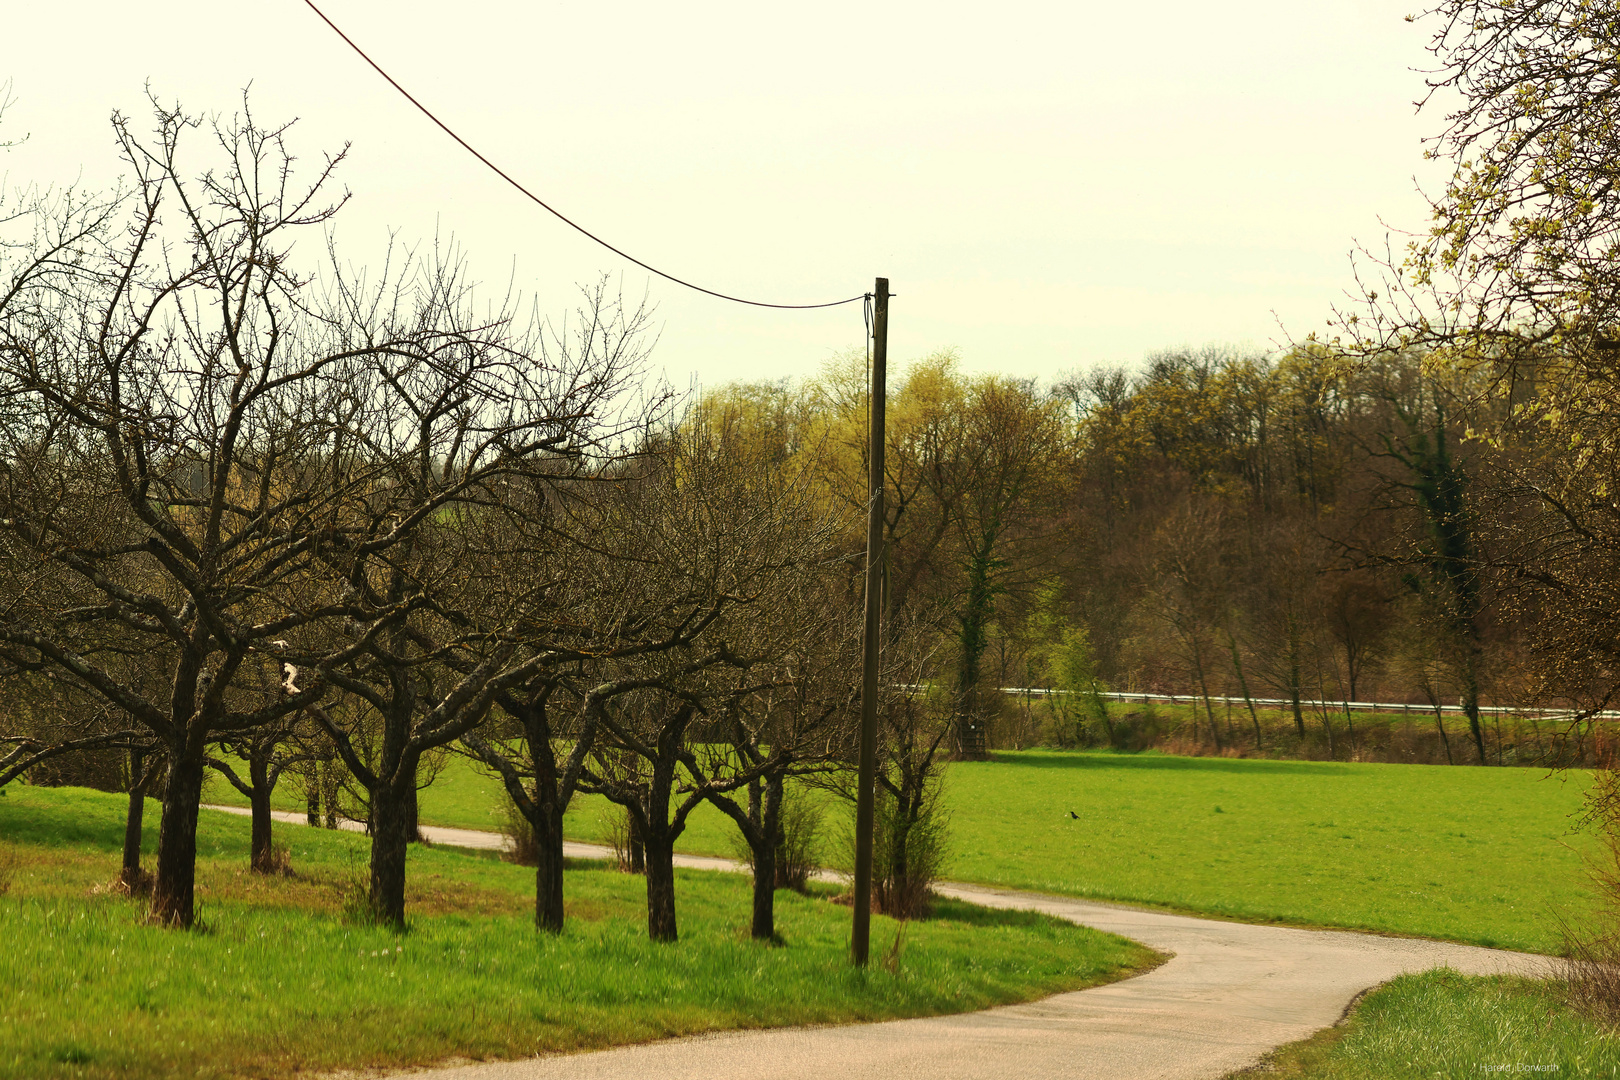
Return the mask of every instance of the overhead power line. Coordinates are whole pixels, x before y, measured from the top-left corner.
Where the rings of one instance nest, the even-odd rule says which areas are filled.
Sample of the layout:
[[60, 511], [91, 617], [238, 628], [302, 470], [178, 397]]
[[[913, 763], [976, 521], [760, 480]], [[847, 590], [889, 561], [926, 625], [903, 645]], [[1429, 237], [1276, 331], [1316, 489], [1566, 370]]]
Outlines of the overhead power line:
[[869, 294], [863, 293], [844, 299], [819, 303], [797, 304], [773, 303], [743, 298], [703, 287], [656, 268], [631, 255], [588, 230], [547, 203], [481, 153], [419, 101], [363, 50], [311, 0], [304, 0], [307, 6], [361, 58], [435, 125], [484, 165], [533, 202], [573, 229], [610, 251], [651, 273], [672, 282], [710, 296], [751, 306], [780, 309], [814, 309], [835, 307], [863, 300]]

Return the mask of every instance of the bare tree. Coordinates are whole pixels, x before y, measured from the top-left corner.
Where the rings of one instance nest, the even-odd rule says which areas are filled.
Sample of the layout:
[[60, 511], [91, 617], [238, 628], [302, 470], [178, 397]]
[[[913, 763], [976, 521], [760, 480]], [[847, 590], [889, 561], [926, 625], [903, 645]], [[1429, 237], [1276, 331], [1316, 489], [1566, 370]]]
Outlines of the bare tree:
[[[574, 331], [515, 319], [511, 303], [485, 316], [476, 312], [463, 265], [453, 258], [424, 265], [421, 286], [403, 327], [370, 313], [379, 309], [375, 294], [345, 289], [333, 320], [356, 336], [356, 347], [409, 334], [412, 348], [394, 347], [372, 369], [353, 369], [352, 452], [372, 479], [344, 507], [321, 554], [328, 587], [345, 595], [348, 641], [309, 641], [300, 655], [354, 702], [344, 713], [315, 712], [365, 795], [372, 838], [370, 902], [380, 920], [403, 926], [406, 846], [413, 831], [418, 772], [425, 755], [456, 742], [480, 724], [497, 701], [563, 661], [566, 655], [536, 642], [533, 627], [545, 600], [545, 580], [496, 581], [505, 568], [487, 559], [487, 532], [510, 527], [503, 508], [525, 482], [559, 485], [608, 449], [624, 428], [638, 425], [621, 398], [639, 370], [645, 308], [628, 308], [601, 283], [590, 291]], [[360, 736], [373, 732], [370, 753]]]
[[[798, 778], [815, 777], [842, 768], [854, 753], [858, 699], [859, 641], [854, 614], [833, 591], [831, 580], [812, 571], [773, 590], [769, 602], [758, 606], [744, 629], [750, 638], [735, 645], [754, 659], [709, 727], [716, 745], [727, 752], [692, 755], [711, 781], [708, 800], [736, 823], [750, 853], [753, 882], [751, 933], [755, 939], [775, 939], [774, 894], [786, 881], [784, 809], [787, 785]], [[727, 781], [745, 776], [746, 800], [741, 802]]]
[[[229, 734], [219, 742], [220, 748], [237, 757], [245, 766], [245, 777], [225, 758], [210, 755], [206, 764], [222, 775], [238, 792], [249, 800], [251, 818], [250, 841], [250, 870], [256, 873], [271, 873], [277, 870], [274, 852], [271, 800], [275, 789], [284, 771], [303, 763], [306, 757], [298, 739], [301, 715], [289, 714], [255, 728]], [[296, 666], [262, 657], [259, 687], [240, 686], [238, 693], [257, 693], [267, 702], [280, 696], [298, 694]]]
[[765, 608], [792, 600], [795, 584], [825, 565], [832, 537], [831, 523], [813, 512], [804, 482], [740, 453], [726, 430], [715, 430], [697, 413], [659, 448], [655, 469], [634, 489], [645, 509], [634, 516], [646, 577], [683, 621], [705, 620], [704, 632], [681, 647], [611, 662], [602, 681], [628, 690], [603, 703], [595, 715], [605, 744], [638, 758], [646, 769], [623, 770], [611, 755], [598, 754], [581, 776], [582, 785], [625, 807], [645, 846], [650, 936], [656, 941], [677, 939], [672, 855], [689, 814], [711, 794], [741, 789], [758, 775], [757, 768], [724, 766], [702, 759], [691, 738], [695, 724], [712, 727], [730, 712], [730, 701], [755, 689], [751, 673], [778, 658], [785, 643], [775, 635], [755, 633], [754, 622], [770, 617]]
[[1265, 563], [1255, 575], [1246, 604], [1250, 612], [1256, 646], [1251, 664], [1265, 686], [1287, 700], [1298, 738], [1307, 737], [1303, 708], [1308, 676], [1318, 650], [1319, 624], [1319, 571], [1323, 556], [1323, 543], [1308, 521], [1291, 516], [1266, 521], [1257, 538], [1265, 553]]
[[[1211, 685], [1221, 655], [1217, 634], [1224, 620], [1226, 575], [1221, 571], [1222, 527], [1219, 508], [1196, 499], [1178, 508], [1163, 522], [1157, 536], [1157, 556], [1153, 568], [1155, 588], [1145, 596], [1150, 618], [1169, 631], [1168, 640], [1202, 701], [1211, 738], [1217, 752], [1222, 746], [1213, 711]], [[1197, 703], [1192, 708], [1194, 737], [1197, 741]]]
[[[945, 758], [955, 726], [954, 696], [935, 690], [938, 659], [923, 625], [898, 619], [886, 627], [885, 691], [879, 701], [880, 731], [876, 779], [878, 786], [873, 847], [873, 900], [876, 910], [903, 919], [927, 913], [931, 887], [942, 867], [945, 854], [946, 820], [940, 798]], [[853, 785], [847, 792], [853, 801]]]
[[1408, 586], [1419, 594], [1432, 616], [1432, 623], [1446, 638], [1446, 655], [1450, 658], [1480, 765], [1488, 764], [1480, 711], [1485, 650], [1484, 619], [1492, 598], [1485, 553], [1481, 551], [1477, 505], [1470, 491], [1473, 476], [1459, 431], [1455, 392], [1439, 380], [1398, 368], [1372, 381], [1374, 395], [1388, 408], [1389, 416], [1372, 456], [1380, 465], [1385, 514], [1406, 517], [1409, 527], [1389, 529], [1397, 541], [1370, 553], [1375, 560], [1400, 569]]
[[502, 690], [495, 699], [504, 720], [462, 737], [467, 748], [499, 774], [515, 806], [534, 831], [537, 840], [536, 923], [542, 929], [557, 933], [563, 926], [563, 817], [576, 791], [609, 777], [626, 788], [640, 790], [640, 777], [624, 777], [616, 766], [624, 754], [601, 754], [598, 739], [609, 710], [619, 708], [619, 699], [684, 681], [725, 658], [704, 644], [714, 624], [739, 597], [690, 578], [680, 547], [693, 538], [683, 530], [669, 528], [667, 498], [684, 496], [667, 483], [671, 464], [646, 453], [629, 462], [610, 463], [595, 476], [577, 476], [560, 488], [548, 476], [528, 476], [528, 491], [508, 499], [486, 555], [498, 581], [521, 584], [525, 654], [536, 662], [528, 679]]
[[[228, 692], [252, 653], [325, 613], [322, 608], [278, 609], [264, 599], [308, 558], [316, 543], [306, 524], [332, 502], [326, 477], [287, 475], [285, 463], [312, 454], [335, 411], [324, 375], [347, 352], [322, 349], [328, 338], [307, 312], [306, 282], [289, 262], [290, 233], [326, 221], [335, 208], [320, 195], [339, 159], [329, 159], [304, 186], [296, 184], [282, 128], [264, 128], [248, 114], [211, 126], [225, 165], [193, 180], [180, 169], [179, 146], [197, 120], [154, 103], [156, 131], [144, 140], [118, 115], [113, 128], [134, 184], [130, 196], [93, 215], [76, 202], [39, 206], [32, 217], [40, 239], [14, 252], [16, 269], [0, 308], [0, 524], [9, 546], [55, 574], [51, 589], [24, 578], [0, 621], [0, 655], [14, 665], [43, 667], [102, 699], [163, 743], [167, 773], [152, 911], [164, 923], [191, 924], [197, 815], [207, 746], [224, 732], [248, 730], [295, 711], [318, 694], [317, 688], [247, 711], [233, 707]], [[134, 636], [169, 667], [160, 686], [132, 681], [102, 659], [101, 644], [111, 634]]]

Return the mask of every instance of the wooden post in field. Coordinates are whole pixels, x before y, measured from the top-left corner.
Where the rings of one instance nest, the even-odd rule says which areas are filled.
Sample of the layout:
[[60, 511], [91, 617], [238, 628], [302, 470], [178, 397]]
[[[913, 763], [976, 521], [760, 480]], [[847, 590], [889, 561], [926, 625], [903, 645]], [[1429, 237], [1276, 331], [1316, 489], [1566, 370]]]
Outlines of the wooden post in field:
[[882, 585], [884, 509], [884, 464], [886, 392], [886, 351], [889, 291], [887, 278], [876, 278], [873, 315], [873, 356], [870, 393], [869, 506], [863, 639], [863, 668], [856, 818], [856, 845], [853, 891], [852, 962], [857, 966], [867, 965], [869, 952], [877, 725], [878, 670]]

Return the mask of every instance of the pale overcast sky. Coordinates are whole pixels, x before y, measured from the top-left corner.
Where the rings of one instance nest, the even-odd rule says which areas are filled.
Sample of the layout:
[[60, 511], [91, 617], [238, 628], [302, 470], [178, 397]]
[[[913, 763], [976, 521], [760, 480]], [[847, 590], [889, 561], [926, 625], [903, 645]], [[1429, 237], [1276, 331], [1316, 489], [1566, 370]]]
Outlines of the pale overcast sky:
[[[1154, 349], [1214, 342], [1266, 347], [1319, 328], [1348, 285], [1353, 244], [1383, 246], [1385, 225], [1421, 230], [1426, 210], [1413, 185], [1439, 182], [1419, 143], [1441, 118], [1414, 114], [1428, 28], [1403, 21], [1411, 0], [1256, 0], [1106, 4], [821, 4], [463, 1], [459, 4], [317, 0], [332, 19], [450, 125], [559, 209], [647, 262], [720, 290], [791, 303], [863, 293], [879, 273], [893, 280], [891, 354], [898, 360], [954, 346], [969, 369], [1043, 376], [1098, 363], [1136, 364]], [[806, 374], [863, 338], [859, 305], [817, 313], [755, 311], [690, 293], [624, 263], [526, 202], [433, 127], [296, 0], [138, 4], [91, 1], [8, 11], [4, 68], [14, 99], [0, 137], [28, 139], [0, 157], [11, 182], [111, 178], [116, 165], [107, 119], [112, 109], [144, 114], [143, 84], [193, 110], [232, 112], [248, 82], [259, 119], [299, 118], [292, 144], [308, 159], [353, 142], [341, 180], [355, 195], [337, 224], [338, 241], [357, 262], [375, 257], [390, 228], [406, 239], [455, 234], [482, 278], [502, 287], [510, 271], [552, 311], [570, 306], [573, 285], [608, 271], [659, 305], [656, 363], [677, 384]]]

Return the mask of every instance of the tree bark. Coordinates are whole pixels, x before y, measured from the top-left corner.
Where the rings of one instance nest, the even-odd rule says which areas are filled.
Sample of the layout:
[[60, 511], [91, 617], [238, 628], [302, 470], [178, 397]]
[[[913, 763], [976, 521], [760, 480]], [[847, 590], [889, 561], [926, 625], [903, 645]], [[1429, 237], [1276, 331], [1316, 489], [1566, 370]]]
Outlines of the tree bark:
[[545, 757], [535, 750], [530, 752], [538, 772], [531, 824], [535, 834], [537, 852], [535, 912], [537, 928], [550, 933], [560, 934], [564, 925], [564, 807], [559, 796], [557, 771], [548, 742], [540, 745]]
[[531, 716], [526, 722], [529, 755], [536, 774], [535, 792], [530, 807], [537, 849], [536, 886], [536, 925], [540, 930], [559, 935], [565, 925], [563, 827], [566, 806], [573, 790], [559, 773], [542, 707], [538, 720]]
[[274, 873], [271, 803], [271, 788], [268, 763], [255, 755], [249, 762], [251, 789], [250, 801], [251, 809], [251, 825], [250, 870], [257, 873]]
[[560, 769], [552, 739], [547, 703], [552, 687], [546, 685], [521, 697], [513, 693], [502, 700], [502, 707], [524, 725], [526, 754], [534, 779], [532, 791], [526, 786], [519, 766], [502, 750], [475, 735], [466, 737], [467, 745], [500, 774], [510, 799], [533, 831], [536, 847], [535, 923], [539, 930], [559, 935], [565, 923], [563, 832], [564, 816], [585, 757], [594, 739], [594, 725], [586, 725], [564, 767]]
[[1302, 740], [1307, 736], [1302, 706], [1302, 680], [1301, 663], [1302, 641], [1297, 619], [1291, 611], [1287, 617], [1287, 641], [1289, 670], [1288, 675], [1289, 681], [1288, 686], [1293, 717], [1295, 721], [1298, 736]]
[[133, 889], [139, 881], [141, 869], [140, 864], [146, 783], [147, 778], [142, 769], [144, 753], [133, 749], [130, 753], [130, 766], [131, 784], [122, 853], [122, 864], [120, 879], [126, 887]]
[[751, 935], [755, 940], [774, 940], [776, 936], [774, 925], [774, 899], [776, 883], [777, 844], [774, 839], [766, 839], [752, 849], [754, 862]]
[[758, 832], [744, 832], [751, 846], [754, 863], [751, 937], [761, 940], [775, 940], [774, 917], [774, 897], [779, 875], [779, 852], [782, 841], [781, 805], [784, 781], [780, 775], [771, 775], [761, 789], [757, 784], [750, 789], [751, 817], [757, 817]]
[[988, 643], [987, 628], [994, 611], [992, 586], [989, 577], [995, 534], [991, 532], [969, 558], [967, 598], [960, 620], [959, 643], [960, 654], [958, 676], [957, 744], [960, 758], [980, 761], [986, 756], [987, 738], [980, 706], [981, 660]]
[[[1209, 728], [1214, 748], [1217, 753], [1222, 749], [1213, 711], [1211, 698], [1207, 683], [1204, 659], [1200, 642], [1192, 638], [1192, 650], [1195, 666], [1195, 672], [1199, 687], [1199, 691], [1204, 703]], [[1197, 711], [1196, 700], [1191, 707], [1195, 718]]]
[[169, 747], [169, 765], [159, 836], [156, 871], [150, 915], [154, 921], [166, 925], [188, 928], [193, 925], [195, 916], [194, 904], [196, 837], [205, 764], [202, 747], [190, 745], [188, 741]]
[[1447, 765], [1453, 765], [1454, 761], [1449, 744], [1449, 738], [1445, 728], [1443, 712], [1438, 697], [1427, 685], [1425, 689], [1435, 716], [1437, 728], [1447, 760]]
[[371, 816], [370, 905], [376, 919], [397, 928], [404, 928], [404, 896], [408, 839], [408, 801], [406, 790], [414, 790], [414, 775], [405, 776], [406, 770], [401, 769], [394, 780], [381, 782], [371, 790]]
[[642, 874], [646, 872], [645, 838], [635, 815], [629, 813], [626, 837], [628, 868], [630, 874]]
[[537, 847], [536, 890], [536, 923], [538, 928], [549, 933], [560, 934], [564, 925], [564, 893], [563, 884], [564, 864], [562, 828], [559, 820], [554, 825], [537, 823], [535, 827]]
[[1463, 691], [1462, 703], [1468, 719], [1471, 734], [1475, 743], [1480, 765], [1489, 765], [1479, 714], [1479, 689], [1475, 655], [1471, 652], [1464, 664]]
[[[911, 829], [916, 817], [906, 799], [897, 799], [890, 864], [894, 890], [903, 907], [910, 895], [911, 885]], [[906, 918], [910, 911], [890, 912]]]
[[133, 886], [140, 876], [140, 860], [145, 798], [140, 789], [130, 791], [122, 853], [121, 881]]
[[914, 907], [917, 890], [914, 883], [913, 856], [914, 829], [920, 816], [922, 794], [920, 791], [896, 797], [893, 820], [890, 825], [890, 848], [886, 870], [888, 885], [886, 909], [883, 913], [898, 919], [908, 919], [917, 913]]
[[[560, 935], [565, 921], [563, 836], [565, 809], [572, 796], [572, 781], [558, 771], [542, 700], [537, 716], [526, 719], [527, 741], [536, 779], [532, 822], [537, 848], [536, 889], [536, 925], [543, 931]], [[591, 736], [585, 734], [580, 745], [588, 745]]]
[[752, 907], [751, 936], [756, 939], [778, 940], [774, 928], [774, 897], [776, 889], [783, 886], [780, 851], [783, 840], [781, 810], [784, 776], [771, 773], [763, 783], [757, 778], [748, 783], [748, 807], [745, 812], [732, 797], [723, 794], [711, 795], [710, 802], [733, 820], [749, 847], [752, 860]]
[[644, 839], [649, 938], [654, 941], [673, 942], [678, 941], [673, 873], [673, 839], [666, 836], [647, 835]]
[[1251, 717], [1256, 739], [1256, 751], [1263, 749], [1263, 740], [1261, 728], [1244, 669], [1242, 665], [1240, 651], [1234, 635], [1228, 630], [1227, 634], [1233, 665], [1247, 709]]
[[413, 782], [406, 798], [406, 834], [408, 843], [420, 843], [424, 841], [419, 829], [419, 790]]
[[270, 792], [262, 787], [256, 786], [251, 797], [252, 811], [250, 869], [254, 873], [274, 873], [273, 844]]
[[692, 809], [707, 797], [697, 789], [671, 813], [686, 732], [696, 708], [685, 704], [657, 730], [656, 750], [651, 754], [639, 750], [642, 759], [651, 765], [650, 775], [641, 775], [639, 763], [632, 772], [597, 782], [596, 790], [626, 810], [633, 836], [639, 836], [639, 844], [632, 844], [632, 857], [639, 846], [646, 880], [649, 938], [654, 941], [674, 942], [678, 937], [674, 893], [673, 848]]
[[324, 816], [324, 829], [337, 830], [341, 827], [339, 800], [340, 780], [336, 772], [339, 763], [333, 761], [322, 763], [320, 774], [322, 812]]

